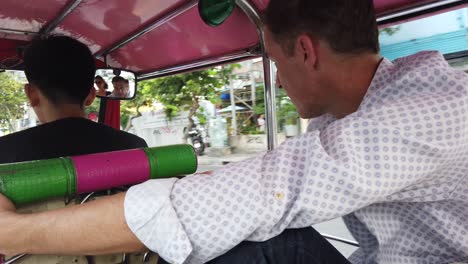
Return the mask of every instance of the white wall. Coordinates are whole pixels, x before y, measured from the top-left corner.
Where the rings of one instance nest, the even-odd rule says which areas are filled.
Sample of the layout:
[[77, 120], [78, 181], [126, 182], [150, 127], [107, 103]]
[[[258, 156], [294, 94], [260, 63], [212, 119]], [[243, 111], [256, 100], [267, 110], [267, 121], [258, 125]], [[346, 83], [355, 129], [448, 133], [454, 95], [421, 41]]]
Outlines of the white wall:
[[178, 144], [183, 143], [183, 129], [188, 126], [187, 113], [185, 112], [172, 119], [171, 121], [167, 120], [163, 111], [150, 111], [148, 112], [144, 112], [142, 116], [132, 120], [133, 127], [129, 132], [137, 135], [143, 138], [150, 147]]

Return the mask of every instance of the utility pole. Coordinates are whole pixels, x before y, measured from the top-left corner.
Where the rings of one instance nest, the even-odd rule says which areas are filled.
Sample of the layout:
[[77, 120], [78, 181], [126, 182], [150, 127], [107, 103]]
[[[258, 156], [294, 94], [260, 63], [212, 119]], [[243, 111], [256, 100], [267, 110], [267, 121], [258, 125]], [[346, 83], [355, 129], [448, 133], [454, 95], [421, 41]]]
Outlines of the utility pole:
[[236, 109], [235, 99], [234, 88], [234, 84], [231, 76], [230, 79], [229, 84], [230, 88], [230, 92], [231, 108], [231, 113], [232, 117], [231, 120], [232, 136], [237, 136], [237, 128]]
[[256, 86], [254, 73], [253, 60], [250, 60], [249, 63], [249, 74], [251, 85], [251, 94], [252, 108], [254, 108], [256, 104]]

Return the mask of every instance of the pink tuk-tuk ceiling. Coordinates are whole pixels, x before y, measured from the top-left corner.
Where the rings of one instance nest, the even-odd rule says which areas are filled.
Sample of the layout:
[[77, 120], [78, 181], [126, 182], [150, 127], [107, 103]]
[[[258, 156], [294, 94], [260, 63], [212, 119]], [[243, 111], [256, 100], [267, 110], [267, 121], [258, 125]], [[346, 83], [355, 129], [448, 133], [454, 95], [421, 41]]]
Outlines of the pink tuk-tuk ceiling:
[[[198, 13], [197, 0], [70, 0], [66, 1], [52, 0], [31, 1], [27, 0], [2, 0], [0, 4], [0, 68], [7, 68], [8, 64], [17, 54], [17, 46], [24, 45], [34, 37], [41, 34], [58, 34], [69, 35], [87, 44], [96, 57], [101, 59], [105, 56], [108, 66], [129, 69], [142, 76], [156, 71], [160, 71], [180, 65], [190, 65], [195, 69], [200, 61], [214, 61], [229, 61], [258, 55], [259, 40], [256, 26], [243, 11], [237, 8], [224, 24], [218, 27], [210, 27], [203, 22]], [[452, 5], [459, 5], [465, 1], [393, 0], [373, 0], [378, 17], [384, 17], [411, 8], [444, 2], [447, 9]], [[251, 0], [250, 3], [259, 13], [268, 5], [268, 0]]]

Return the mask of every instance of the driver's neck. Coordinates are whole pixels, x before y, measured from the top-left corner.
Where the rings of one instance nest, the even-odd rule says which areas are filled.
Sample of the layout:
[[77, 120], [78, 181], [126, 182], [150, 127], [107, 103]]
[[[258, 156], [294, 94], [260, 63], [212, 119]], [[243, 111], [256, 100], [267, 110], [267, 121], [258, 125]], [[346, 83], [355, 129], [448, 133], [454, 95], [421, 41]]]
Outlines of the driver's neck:
[[78, 104], [74, 104], [66, 103], [58, 105], [58, 106], [50, 103], [46, 103], [41, 110], [41, 122], [44, 123], [52, 122], [58, 120], [68, 118], [84, 118], [85, 116], [84, 108]]

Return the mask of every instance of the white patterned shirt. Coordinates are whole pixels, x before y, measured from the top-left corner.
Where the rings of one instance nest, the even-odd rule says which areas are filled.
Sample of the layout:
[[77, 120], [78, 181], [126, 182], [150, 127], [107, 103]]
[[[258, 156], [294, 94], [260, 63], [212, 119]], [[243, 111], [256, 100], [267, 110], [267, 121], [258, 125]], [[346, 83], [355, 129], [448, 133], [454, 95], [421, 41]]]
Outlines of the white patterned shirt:
[[275, 150], [241, 162], [228, 164], [211, 175], [197, 174], [180, 179], [154, 180], [132, 187], [126, 195], [125, 206], [126, 219], [130, 228], [144, 244], [172, 263], [202, 263], [221, 255], [243, 241], [264, 241], [277, 235], [287, 228], [301, 228], [342, 216], [361, 248], [349, 259], [354, 263], [444, 263], [468, 261], [468, 77], [466, 73], [452, 69], [438, 52], [422, 52], [393, 62], [383, 59], [357, 112], [340, 119], [335, 119], [327, 115], [312, 120], [306, 133], [287, 140]]

